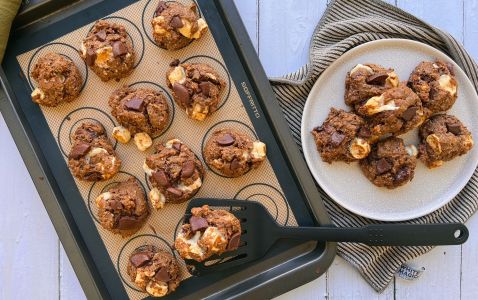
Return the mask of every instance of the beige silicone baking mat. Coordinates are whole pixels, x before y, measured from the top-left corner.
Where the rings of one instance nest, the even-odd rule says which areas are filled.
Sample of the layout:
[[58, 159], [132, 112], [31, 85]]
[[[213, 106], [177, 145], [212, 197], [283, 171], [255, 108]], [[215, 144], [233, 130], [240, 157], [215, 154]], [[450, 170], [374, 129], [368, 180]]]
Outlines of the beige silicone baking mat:
[[[79, 67], [84, 79], [84, 85], [80, 97], [71, 103], [65, 104], [55, 108], [42, 107], [42, 111], [66, 161], [71, 145], [71, 134], [83, 122], [90, 120], [98, 121], [104, 126], [112, 142], [111, 131], [118, 124], [111, 115], [108, 100], [109, 95], [116, 89], [125, 84], [137, 87], [148, 87], [162, 91], [168, 100], [170, 107], [170, 122], [166, 129], [153, 140], [156, 144], [172, 138], [178, 138], [188, 145], [201, 160], [207, 169], [203, 185], [195, 197], [208, 197], [244, 199], [262, 202], [281, 225], [297, 225], [269, 161], [239, 178], [226, 178], [216, 173], [205, 164], [202, 155], [202, 143], [214, 129], [229, 127], [235, 128], [252, 136], [256, 136], [255, 131], [213, 38], [210, 32], [180, 51], [166, 51], [156, 46], [151, 37], [150, 21], [154, 13], [158, 1], [148, 0], [135, 3], [104, 18], [109, 21], [118, 23], [125, 26], [137, 54], [136, 68], [132, 74], [119, 82], [114, 81], [102, 82], [85, 64], [80, 58], [77, 51], [82, 40], [91, 28], [93, 23], [87, 25], [45, 45], [18, 56], [19, 63], [33, 91], [35, 83], [29, 75], [38, 58], [49, 52], [57, 52], [72, 60]], [[89, 183], [76, 180], [76, 184], [88, 208], [113, 262], [119, 273], [127, 292], [132, 299], [141, 299], [146, 295], [134, 287], [126, 272], [127, 261], [130, 253], [137, 247], [148, 243], [173, 252], [172, 246], [176, 232], [182, 223], [182, 219], [187, 203], [179, 204], [168, 204], [160, 211], [152, 210], [146, 225], [132, 237], [124, 238], [103, 229], [96, 220], [95, 198], [113, 184], [133, 176], [142, 184], [146, 192], [151, 188], [142, 168], [145, 157], [153, 151], [152, 147], [144, 153], [139, 151], [132, 140], [128, 145], [114, 143], [116, 151], [122, 160], [121, 172], [106, 182]], [[186, 115], [174, 102], [165, 81], [165, 75], [170, 62], [177, 58], [182, 62], [196, 62], [207, 63], [216, 69], [226, 81], [227, 85], [223, 93], [220, 108], [203, 123], [189, 119]], [[179, 259], [182, 269], [183, 278], [189, 277], [183, 261]]]

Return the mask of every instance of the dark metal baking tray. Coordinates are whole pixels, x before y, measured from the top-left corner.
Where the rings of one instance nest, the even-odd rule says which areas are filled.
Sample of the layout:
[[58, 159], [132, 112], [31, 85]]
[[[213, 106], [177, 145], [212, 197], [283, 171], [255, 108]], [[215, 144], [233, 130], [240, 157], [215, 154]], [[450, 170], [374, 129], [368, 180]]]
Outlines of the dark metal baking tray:
[[[84, 203], [79, 193], [54, 141], [41, 111], [30, 99], [30, 90], [23, 77], [16, 56], [114, 12], [134, 2], [126, 0], [103, 1], [95, 0], [71, 1], [71, 6], [61, 0], [47, 0], [38, 5], [38, 11], [33, 6], [21, 14], [13, 30], [0, 73], [0, 79], [7, 96], [5, 101], [0, 102], [0, 108], [6, 122], [82, 286], [88, 299], [123, 299], [127, 297], [123, 286]], [[268, 156], [298, 222], [301, 226], [327, 226], [331, 224], [317, 189], [305, 163], [293, 139], [254, 49], [232, 0], [199, 0], [198, 4], [208, 23], [234, 82], [240, 89], [241, 97], [261, 140], [265, 140], [270, 150]], [[218, 273], [211, 276], [195, 277], [185, 280], [177, 291], [165, 298], [215, 299], [236, 298], [270, 298], [319, 277], [331, 264], [336, 252], [336, 243], [301, 242], [284, 240], [276, 244], [264, 259], [238, 268], [233, 272]], [[256, 112], [262, 117], [256, 118]]]

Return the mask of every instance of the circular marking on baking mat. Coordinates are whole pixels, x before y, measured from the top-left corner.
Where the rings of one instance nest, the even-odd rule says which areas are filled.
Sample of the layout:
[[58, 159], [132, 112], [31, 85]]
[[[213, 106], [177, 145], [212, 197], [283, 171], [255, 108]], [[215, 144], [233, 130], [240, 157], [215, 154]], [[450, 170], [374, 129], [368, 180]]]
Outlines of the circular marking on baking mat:
[[143, 183], [141, 180], [132, 174], [124, 171], [119, 171], [112, 179], [105, 181], [93, 182], [88, 192], [87, 205], [88, 209], [93, 219], [98, 223], [100, 223], [98, 219], [97, 220], [98, 208], [94, 202], [97, 197], [101, 194], [105, 192], [110, 188], [123, 181], [125, 181], [131, 177], [135, 178], [141, 186], [144, 192], [145, 199], [149, 206], [149, 202], [147, 196], [147, 192]]
[[[116, 23], [125, 27], [128, 38], [130, 41], [136, 54], [135, 59], [135, 63], [133, 68], [136, 68], [142, 60], [144, 56], [145, 47], [144, 38], [138, 26], [131, 21], [123, 17], [117, 16], [108, 16], [101, 19], [106, 20]], [[94, 23], [88, 31], [88, 33], [94, 28]], [[137, 54], [140, 53], [140, 55]]]
[[117, 141], [109, 137], [115, 126], [116, 126], [114, 121], [110, 115], [103, 111], [97, 108], [93, 107], [83, 107], [74, 110], [64, 117], [59, 127], [56, 138], [62, 153], [65, 157], [68, 157], [68, 153], [70, 150], [72, 143], [72, 135], [77, 128], [81, 126], [82, 122], [96, 122], [102, 125], [105, 130], [106, 135], [108, 135], [110, 142], [114, 140], [113, 147], [116, 150]]
[[[234, 129], [247, 135], [253, 139], [257, 140], [258, 138], [255, 132], [251, 127], [244, 123], [236, 120], [224, 120], [215, 124], [209, 128], [202, 140], [201, 145], [201, 150], [202, 160], [209, 170], [215, 174], [221, 177], [228, 178], [235, 178], [233, 177], [225, 176], [213, 167], [209, 165], [206, 161], [204, 154], [205, 146], [206, 142], [215, 130], [218, 130], [224, 128], [229, 128]], [[251, 169], [245, 173], [246, 175]]]
[[229, 98], [231, 91], [231, 78], [229, 73], [227, 69], [224, 64], [217, 59], [206, 55], [195, 55], [197, 56], [192, 56], [181, 61], [181, 63], [200, 63], [209, 65], [217, 71], [220, 77], [226, 81], [226, 85], [225, 89], [228, 91], [221, 91], [221, 98], [218, 104], [217, 109], [215, 113], [221, 108], [223, 107], [226, 102]]
[[132, 252], [136, 249], [142, 246], [149, 245], [155, 246], [159, 249], [167, 251], [171, 253], [177, 261], [177, 257], [171, 245], [165, 240], [159, 236], [152, 234], [143, 234], [134, 237], [128, 240], [122, 247], [119, 253], [116, 263], [117, 269], [121, 279], [128, 287], [136, 291], [140, 292], [144, 292], [135, 286], [131, 281], [129, 276], [127, 272], [127, 267], [129, 258]]
[[[152, 27], [151, 22], [154, 17], [156, 17], [156, 9], [158, 5], [159, 0], [148, 0], [145, 5], [142, 12], [142, 25], [144, 33], [149, 41], [160, 49], [168, 51], [159, 47], [155, 41], [152, 35]], [[200, 8], [196, 1], [186, 0], [180, 0], [178, 1], [164, 1], [167, 2], [177, 2], [186, 5], [195, 4], [197, 8]], [[198, 9], [199, 18], [202, 17], [202, 12]], [[188, 45], [194, 40], [191, 39]]]
[[36, 83], [31, 77], [31, 72], [34, 66], [37, 62], [39, 58], [50, 52], [54, 52], [59, 54], [71, 61], [76, 65], [82, 77], [83, 83], [80, 92], [83, 91], [84, 88], [88, 79], [88, 68], [85, 62], [81, 58], [78, 54], [78, 50], [74, 47], [68, 44], [60, 42], [52, 42], [44, 45], [37, 49], [30, 58], [28, 64], [26, 77], [29, 85], [32, 90], [37, 87]]
[[[252, 201], [260, 202], [262, 204], [268, 209], [274, 219], [281, 225], [286, 226], [289, 220], [289, 207], [284, 195], [276, 188], [271, 185], [263, 183], [255, 183], [246, 186], [239, 190], [234, 197], [234, 199]], [[280, 214], [280, 212], [285, 212], [285, 215]]]
[[165, 97], [167, 101], [169, 109], [169, 117], [167, 126], [157, 135], [151, 138], [155, 139], [160, 137], [164, 135], [170, 128], [173, 122], [175, 114], [175, 107], [174, 102], [171, 95], [170, 94], [165, 88], [158, 84], [150, 81], [140, 81], [130, 84], [129, 86], [133, 88], [146, 88], [154, 90], [159, 90]]

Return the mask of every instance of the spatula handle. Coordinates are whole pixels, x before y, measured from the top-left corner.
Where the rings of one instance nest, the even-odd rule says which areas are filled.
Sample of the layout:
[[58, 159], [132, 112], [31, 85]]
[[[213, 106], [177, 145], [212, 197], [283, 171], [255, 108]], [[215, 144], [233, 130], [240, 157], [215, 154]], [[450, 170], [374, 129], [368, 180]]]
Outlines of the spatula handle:
[[321, 227], [280, 227], [279, 235], [283, 238], [310, 240], [345, 242], [358, 242], [373, 246], [415, 246], [438, 245], [456, 245], [464, 243], [468, 239], [469, 233], [465, 225], [458, 223], [447, 223], [445, 224], [372, 224], [361, 227], [355, 228]]

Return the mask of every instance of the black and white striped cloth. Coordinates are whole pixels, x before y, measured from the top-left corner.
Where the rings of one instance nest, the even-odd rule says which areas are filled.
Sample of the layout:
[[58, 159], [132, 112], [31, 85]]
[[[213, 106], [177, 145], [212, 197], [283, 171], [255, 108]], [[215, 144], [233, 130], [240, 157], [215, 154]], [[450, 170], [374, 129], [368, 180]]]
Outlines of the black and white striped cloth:
[[[273, 89], [294, 137], [299, 146], [301, 145], [300, 136], [302, 112], [309, 92], [320, 74], [333, 62], [345, 52], [365, 42], [388, 38], [405, 38], [421, 41], [437, 48], [451, 56], [462, 68], [469, 77], [477, 89], [478, 85], [478, 67], [462, 46], [451, 35], [433, 27], [405, 12], [379, 0], [335, 0], [330, 3], [320, 22], [314, 31], [310, 46], [309, 63], [297, 71], [280, 78], [271, 78]], [[433, 247], [371, 247], [362, 244], [338, 243], [338, 255], [356, 267], [369, 284], [377, 291], [383, 291], [391, 281], [395, 273], [408, 261], [430, 251]], [[464, 222], [478, 209], [478, 174], [476, 170], [470, 181], [457, 197], [444, 207], [426, 216], [409, 221], [409, 223]], [[321, 192], [324, 202], [333, 222], [338, 226], [344, 227], [359, 226], [370, 223], [377, 222], [353, 214], [339, 206], [322, 191]]]

